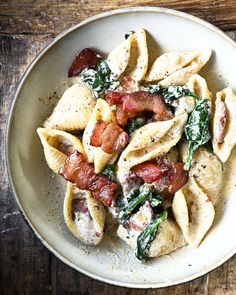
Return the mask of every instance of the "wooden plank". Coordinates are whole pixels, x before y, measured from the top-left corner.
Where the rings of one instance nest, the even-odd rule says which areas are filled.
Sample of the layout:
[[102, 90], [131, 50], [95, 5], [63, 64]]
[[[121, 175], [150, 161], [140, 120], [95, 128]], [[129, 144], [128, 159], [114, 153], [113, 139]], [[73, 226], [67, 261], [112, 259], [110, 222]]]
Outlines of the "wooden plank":
[[232, 30], [236, 29], [236, 0], [230, 0], [225, 1], [221, 0], [184, 0], [180, 1], [174, 0], [156, 1], [140, 0], [136, 1], [132, 0], [101, 0], [96, 2], [92, 0], [74, 1], [59, 1], [53, 0], [49, 1], [43, 0], [28, 0], [24, 1], [0, 1], [0, 16], [1, 20], [0, 27], [0, 31], [6, 34], [24, 34], [28, 35], [49, 34], [54, 35], [90, 16], [108, 10], [117, 8], [133, 6], [157, 6], [180, 10], [194, 15], [204, 19], [214, 24], [224, 30]]
[[[4, 140], [0, 140], [0, 145], [0, 205], [0, 269], [0, 294], [36, 294], [35, 291], [39, 294], [45, 295], [49, 293], [49, 253], [47, 250], [34, 235], [24, 219], [9, 188], [8, 178], [4, 169], [3, 170], [5, 157], [4, 152]], [[42, 47], [46, 43], [42, 40], [35, 40], [29, 37], [26, 39], [4, 36], [0, 36], [0, 138], [3, 139], [5, 130], [5, 122], [9, 106], [18, 80], [35, 55]]]

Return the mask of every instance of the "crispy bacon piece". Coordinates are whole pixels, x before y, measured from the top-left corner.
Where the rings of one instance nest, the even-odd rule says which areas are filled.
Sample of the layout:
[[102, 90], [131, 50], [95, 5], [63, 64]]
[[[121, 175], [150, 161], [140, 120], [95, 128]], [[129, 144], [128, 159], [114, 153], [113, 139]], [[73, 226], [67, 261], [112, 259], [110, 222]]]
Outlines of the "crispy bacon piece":
[[117, 105], [116, 110], [116, 118], [117, 124], [121, 126], [125, 126], [126, 125], [129, 118], [129, 114], [123, 111], [122, 104], [123, 103], [121, 103]]
[[102, 120], [98, 120], [96, 124], [93, 131], [90, 142], [93, 146], [97, 147], [101, 147], [103, 151], [110, 154], [121, 149], [125, 146], [128, 141], [128, 134], [121, 128], [115, 123], [110, 123], [108, 124]]
[[173, 194], [183, 187], [187, 182], [188, 180], [188, 173], [183, 168], [183, 163], [175, 163], [172, 168], [168, 174], [169, 184], [169, 193], [172, 194]]
[[123, 111], [130, 113], [136, 113], [146, 111], [153, 111], [155, 114], [155, 118], [158, 120], [167, 120], [173, 117], [173, 114], [167, 109], [166, 105], [162, 96], [158, 94], [151, 94], [145, 91], [139, 91], [134, 93], [126, 94], [123, 97]]
[[96, 123], [96, 124], [91, 137], [90, 144], [96, 147], [100, 147], [102, 144], [102, 136], [107, 127], [107, 123], [102, 120], [98, 120]]
[[60, 168], [59, 173], [62, 176], [67, 180], [75, 184], [78, 188], [90, 190], [95, 198], [101, 201], [106, 206], [110, 206], [112, 202], [114, 193], [117, 188], [117, 184], [113, 182], [108, 178], [106, 176], [102, 176], [94, 172], [94, 167], [85, 160], [83, 155], [77, 151], [76, 151], [68, 157], [64, 162], [62, 167]]
[[97, 66], [98, 61], [102, 59], [102, 55], [96, 52], [89, 48], [84, 48], [86, 49], [81, 50], [75, 57], [73, 62], [68, 71], [68, 77], [76, 76], [77, 75], [83, 70], [86, 68], [95, 68], [96, 64]]
[[108, 91], [105, 96], [106, 101], [111, 105], [113, 104], [117, 104], [116, 105], [122, 102], [122, 99], [124, 94], [120, 92], [112, 91]]
[[109, 104], [117, 104], [116, 116], [118, 124], [122, 126], [126, 125], [129, 118], [135, 117], [138, 113], [146, 111], [150, 111], [155, 113], [155, 119], [161, 121], [168, 120], [173, 118], [173, 114], [167, 107], [162, 96], [158, 94], [152, 94], [145, 91], [136, 91], [138, 92], [129, 93], [109, 92], [106, 95], [106, 99]]
[[137, 165], [131, 168], [131, 171], [148, 183], [152, 183], [157, 180], [159, 179], [167, 173], [168, 169], [167, 167], [156, 164], [148, 161]]
[[188, 180], [188, 172], [183, 169], [183, 163], [173, 163], [164, 157], [160, 157], [156, 163], [150, 162], [146, 162], [137, 165], [131, 168], [131, 171], [148, 183], [152, 183], [155, 187], [158, 192], [169, 195], [168, 194], [172, 195], [176, 192], [186, 184]]

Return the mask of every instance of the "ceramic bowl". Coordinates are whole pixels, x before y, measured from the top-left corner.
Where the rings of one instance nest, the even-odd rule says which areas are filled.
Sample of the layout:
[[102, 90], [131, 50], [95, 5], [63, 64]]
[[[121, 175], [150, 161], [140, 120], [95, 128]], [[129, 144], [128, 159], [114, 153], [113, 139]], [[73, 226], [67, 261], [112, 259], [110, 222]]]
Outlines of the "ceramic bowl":
[[198, 277], [217, 267], [233, 255], [236, 251], [236, 237], [235, 232], [236, 216], [235, 212], [236, 202], [234, 184], [236, 180], [232, 173], [236, 170], [235, 158], [236, 153], [233, 152], [225, 173], [227, 181], [222, 192], [223, 199], [217, 211], [215, 221], [207, 236], [198, 249], [192, 249], [187, 246], [161, 258], [155, 259], [143, 264], [135, 260], [133, 253], [124, 243], [117, 238], [107, 237], [100, 246], [94, 248], [84, 246], [72, 236], [65, 226], [62, 213], [63, 209], [63, 200], [66, 186], [64, 181], [58, 176], [52, 175], [47, 166], [44, 158], [42, 146], [36, 133], [36, 129], [52, 111], [54, 90], [60, 94], [63, 90], [68, 68], [71, 63], [76, 52], [86, 47], [93, 47], [104, 53], [108, 52], [123, 39], [126, 32], [140, 28], [145, 28], [149, 35], [149, 41], [155, 50], [157, 55], [163, 52], [175, 50], [197, 50], [210, 47], [214, 52], [213, 57], [201, 73], [206, 78], [213, 93], [229, 85], [236, 90], [235, 70], [236, 66], [236, 48], [235, 43], [217, 28], [206, 22], [190, 15], [172, 10], [149, 7], [138, 7], [115, 10], [103, 13], [90, 18], [62, 33], [43, 50], [30, 66], [19, 84], [9, 115], [6, 145], [7, 157], [7, 165], [11, 184], [17, 201], [25, 217], [36, 234], [45, 246], [66, 264], [91, 277], [108, 283], [127, 287], [144, 288], [164, 287], [185, 282]]

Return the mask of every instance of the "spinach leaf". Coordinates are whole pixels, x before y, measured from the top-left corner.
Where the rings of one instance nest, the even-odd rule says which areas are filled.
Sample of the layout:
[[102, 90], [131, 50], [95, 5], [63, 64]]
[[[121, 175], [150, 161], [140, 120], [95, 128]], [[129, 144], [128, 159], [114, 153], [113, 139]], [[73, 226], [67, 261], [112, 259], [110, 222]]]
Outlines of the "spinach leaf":
[[102, 175], [103, 175], [109, 178], [110, 180], [115, 181], [115, 172], [114, 170], [115, 168], [113, 164], [107, 164], [104, 169], [102, 173]]
[[146, 91], [152, 94], [162, 94], [162, 88], [160, 84], [152, 84], [148, 85], [144, 85], [140, 87], [142, 91], [143, 90]]
[[153, 208], [157, 207], [163, 203], [164, 199], [162, 195], [157, 195], [159, 194], [152, 193], [152, 195], [150, 195], [149, 202], [150, 200], [150, 204]]
[[210, 109], [209, 100], [207, 99], [200, 99], [197, 103], [193, 111], [189, 116], [187, 124], [185, 128], [185, 134], [188, 141], [188, 151], [187, 156], [185, 160], [184, 168], [185, 170], [189, 170], [191, 164], [193, 152], [200, 146], [206, 143], [210, 138], [209, 128], [210, 114]]
[[135, 253], [136, 256], [138, 260], [144, 261], [146, 260], [146, 256], [148, 252], [152, 242], [155, 239], [158, 228], [161, 223], [162, 222], [167, 218], [168, 214], [166, 210], [165, 210], [161, 213], [156, 215], [152, 222], [146, 227], [142, 230], [137, 239], [137, 245]]
[[[133, 211], [138, 208], [139, 205], [145, 200], [146, 200], [153, 191], [154, 187], [152, 186], [148, 186], [142, 185], [138, 191], [137, 190], [133, 191], [133, 195], [129, 194], [129, 196], [127, 199], [127, 201], [122, 208], [121, 207], [118, 215], [119, 219], [120, 219], [124, 220], [128, 218]], [[135, 191], [135, 195], [134, 193]]]
[[131, 190], [127, 197], [121, 196], [118, 198], [116, 206], [117, 206], [118, 212], [119, 210], [118, 216], [120, 220], [125, 220], [129, 218], [132, 213], [136, 210], [147, 200], [149, 201], [151, 206], [155, 208], [162, 204], [164, 199], [163, 196], [156, 194], [154, 190], [154, 186], [148, 185], [142, 185], [139, 189], [135, 189]]
[[118, 196], [116, 202], [116, 206], [119, 212], [120, 211], [121, 211], [125, 209], [125, 208], [128, 204], [130, 200], [136, 197], [140, 194], [140, 190], [138, 188], [134, 188], [130, 190], [129, 194], [125, 196], [121, 194], [121, 195]]
[[135, 119], [130, 119], [126, 125], [125, 127], [125, 131], [130, 135], [131, 134], [137, 129], [141, 127], [145, 124], [145, 119], [141, 118], [133, 118]]
[[186, 96], [191, 96], [198, 99], [200, 98], [197, 96], [188, 89], [187, 85], [181, 86], [172, 85], [166, 88], [162, 88], [160, 84], [152, 84], [150, 85], [141, 86], [141, 89], [147, 91], [152, 94], [158, 94], [162, 95], [166, 104], [170, 106], [175, 106], [177, 100], [178, 101], [181, 97]]
[[80, 73], [80, 77], [84, 83], [88, 85], [93, 91], [95, 98], [98, 98], [101, 94], [107, 90], [113, 90], [118, 86], [119, 82], [120, 81], [114, 80], [111, 76], [111, 71], [108, 66], [105, 60], [101, 60], [98, 64], [95, 70], [93, 69], [85, 69]]
[[167, 105], [173, 105], [174, 102], [184, 96], [191, 96], [197, 98], [197, 96], [189, 90], [187, 86], [186, 85], [182, 86], [176, 86], [172, 85], [167, 88], [163, 89], [162, 94], [165, 101]]

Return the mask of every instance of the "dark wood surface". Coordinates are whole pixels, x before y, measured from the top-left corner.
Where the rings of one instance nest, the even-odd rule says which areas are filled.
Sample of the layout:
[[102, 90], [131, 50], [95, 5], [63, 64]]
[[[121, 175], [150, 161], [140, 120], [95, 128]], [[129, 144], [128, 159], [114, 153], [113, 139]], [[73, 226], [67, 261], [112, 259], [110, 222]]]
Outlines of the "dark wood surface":
[[236, 1], [187, 0], [181, 1], [170, 0], [162, 1], [123, 1], [117, 0], [89, 1], [85, 0], [77, 1], [68, 1], [56, 0], [48, 1], [16, 0], [12, 1], [0, 1], [0, 134], [1, 138], [0, 147], [0, 242], [0, 294], [48, 294], [125, 295], [142, 295], [146, 294], [153, 295], [180, 295], [185, 294], [206, 295], [236, 295], [236, 255], [221, 266], [207, 275], [188, 283], [163, 289], [148, 290], [126, 289], [105, 284], [89, 278], [77, 272], [61, 262], [45, 248], [35, 236], [21, 214], [10, 189], [5, 168], [4, 139], [7, 113], [18, 82], [27, 67], [39, 51], [56, 35], [65, 29], [87, 17], [102, 11], [119, 7], [145, 5], [153, 6], [157, 5], [180, 10], [193, 14], [211, 22], [227, 32], [230, 37], [236, 40]]

